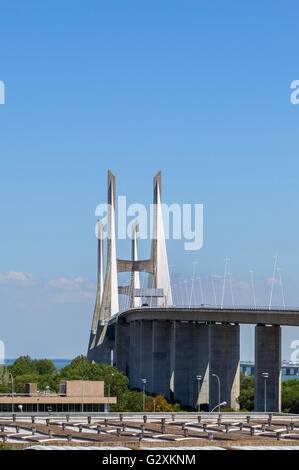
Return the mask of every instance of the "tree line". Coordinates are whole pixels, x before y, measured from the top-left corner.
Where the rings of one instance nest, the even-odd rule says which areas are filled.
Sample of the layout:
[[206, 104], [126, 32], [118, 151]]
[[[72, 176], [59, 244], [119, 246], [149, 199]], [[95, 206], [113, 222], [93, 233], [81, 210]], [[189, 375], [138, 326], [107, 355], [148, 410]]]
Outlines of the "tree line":
[[[294, 379], [282, 382], [281, 397], [281, 406], [282, 412], [289, 413], [299, 413], [299, 380]], [[254, 376], [247, 377], [242, 374], [240, 381], [240, 395], [238, 400], [240, 405], [241, 410], [254, 411]]]
[[117, 404], [110, 404], [110, 411], [126, 412], [133, 411], [143, 411], [143, 398], [145, 398], [145, 411], [156, 411], [158, 412], [173, 411], [177, 412], [181, 410], [180, 404], [176, 403], [169, 403], [163, 395], [152, 396], [139, 390], [130, 390], [129, 385], [129, 379], [121, 372], [116, 367], [104, 364], [90, 364], [86, 357], [81, 355], [70, 361], [72, 362], [58, 371], [53, 362], [48, 359], [33, 360], [28, 356], [22, 356], [15, 360], [13, 364], [1, 368], [0, 373], [0, 393], [11, 393], [11, 379], [9, 373], [13, 376], [14, 390], [17, 393], [24, 393], [26, 383], [37, 383], [37, 389], [41, 391], [48, 387], [52, 393], [58, 393], [60, 381], [69, 380], [83, 380], [104, 381], [105, 393], [107, 397], [110, 389], [110, 396], [117, 396]]
[[[111, 411], [125, 412], [130, 411], [143, 411], [143, 393], [140, 389], [130, 390], [128, 378], [114, 366], [103, 364], [90, 364], [85, 355], [79, 355], [67, 365], [58, 371], [52, 361], [48, 359], [32, 359], [28, 356], [21, 356], [11, 365], [0, 368], [0, 393], [11, 393], [11, 381], [9, 373], [13, 376], [15, 393], [24, 393], [26, 383], [37, 383], [38, 390], [43, 390], [47, 387], [54, 393], [58, 393], [60, 380], [93, 380], [104, 381], [105, 387], [105, 393], [107, 397], [110, 389], [110, 396], [117, 396], [117, 404], [110, 404]], [[293, 379], [282, 383], [282, 412], [299, 413], [299, 380]], [[145, 411], [169, 412], [190, 411], [194, 410], [177, 403], [169, 403], [163, 395], [153, 396], [145, 392]], [[241, 411], [254, 411], [254, 376], [247, 377], [241, 374], [240, 383], [240, 395], [238, 399]]]

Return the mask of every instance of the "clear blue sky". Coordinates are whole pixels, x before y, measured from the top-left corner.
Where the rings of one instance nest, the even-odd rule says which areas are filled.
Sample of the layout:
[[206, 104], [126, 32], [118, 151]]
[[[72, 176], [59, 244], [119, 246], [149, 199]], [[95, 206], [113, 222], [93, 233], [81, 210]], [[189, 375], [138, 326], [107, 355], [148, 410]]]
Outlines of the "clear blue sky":
[[[193, 1], [169, 0], [145, 2], [135, 1], [68, 0], [52, 2], [3, 0], [0, 9], [0, 79], [6, 84], [6, 105], [0, 105], [1, 206], [0, 265], [1, 338], [5, 343], [8, 358], [27, 353], [35, 357], [71, 357], [86, 350], [93, 308], [96, 273], [96, 241], [94, 236], [95, 206], [106, 198], [106, 172], [108, 168], [116, 173], [118, 194], [127, 194], [129, 202], [151, 202], [152, 176], [161, 169], [163, 173], [163, 198], [167, 203], [204, 203], [204, 246], [198, 253], [184, 253], [181, 242], [169, 242], [169, 261], [180, 275], [190, 277], [193, 259], [199, 260], [198, 271], [203, 278], [223, 273], [225, 256], [230, 256], [236, 292], [240, 282], [249, 283], [249, 269], [254, 269], [259, 303], [267, 304], [274, 255], [278, 254], [284, 280], [286, 304], [299, 306], [299, 200], [298, 196], [299, 150], [299, 106], [290, 104], [290, 83], [299, 78], [298, 25], [299, 6], [297, 1]], [[299, 332], [295, 328], [284, 335], [283, 357], [289, 359], [291, 340], [299, 338]], [[252, 355], [253, 338], [243, 342], [242, 354], [245, 359]], [[277, 290], [274, 302], [281, 301]], [[121, 243], [120, 255], [126, 254]]]

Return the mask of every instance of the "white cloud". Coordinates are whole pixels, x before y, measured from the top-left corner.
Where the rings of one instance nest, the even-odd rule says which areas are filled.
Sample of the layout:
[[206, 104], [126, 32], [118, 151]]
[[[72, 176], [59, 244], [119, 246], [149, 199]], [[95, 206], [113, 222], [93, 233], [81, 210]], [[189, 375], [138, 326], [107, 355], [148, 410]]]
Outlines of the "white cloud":
[[216, 279], [223, 279], [223, 275], [215, 274], [213, 274], [210, 276]]
[[243, 280], [237, 282], [237, 283], [240, 288], [249, 289], [250, 289], [250, 284], [246, 281], [241, 281]]
[[78, 277], [68, 279], [68, 278], [63, 277], [48, 281], [48, 285], [57, 289], [68, 291], [77, 291], [82, 289], [86, 290], [90, 290], [94, 291], [95, 290], [95, 286], [93, 282], [86, 278], [78, 276]]
[[55, 279], [48, 281], [47, 285], [53, 292], [51, 300], [57, 303], [80, 302], [95, 298], [96, 288], [95, 284], [87, 278], [80, 276], [73, 278], [67, 278], [63, 277]]
[[[50, 280], [44, 281], [34, 278], [31, 273], [11, 270], [7, 272], [0, 272], [0, 285], [5, 286], [7, 295], [11, 296], [12, 301], [20, 308], [28, 307], [28, 302], [36, 303], [41, 297], [46, 304], [56, 303], [63, 303], [86, 302], [95, 299], [96, 291], [96, 285], [90, 280], [82, 276], [77, 276], [73, 278], [62, 277]], [[24, 289], [20, 290], [21, 286], [26, 288], [26, 295]]]
[[268, 278], [267, 281], [268, 285], [271, 285], [273, 281], [274, 286], [275, 285], [279, 285], [280, 287], [281, 283], [279, 279], [276, 279], [272, 277], [270, 278]]
[[91, 299], [95, 300], [95, 293], [94, 293], [86, 291], [73, 292], [61, 291], [52, 297], [52, 301], [56, 303], [64, 303], [83, 302]]
[[25, 272], [10, 271], [5, 273], [0, 273], [0, 282], [13, 281], [23, 282], [27, 283], [30, 282], [30, 284], [33, 280], [33, 278], [32, 274]]

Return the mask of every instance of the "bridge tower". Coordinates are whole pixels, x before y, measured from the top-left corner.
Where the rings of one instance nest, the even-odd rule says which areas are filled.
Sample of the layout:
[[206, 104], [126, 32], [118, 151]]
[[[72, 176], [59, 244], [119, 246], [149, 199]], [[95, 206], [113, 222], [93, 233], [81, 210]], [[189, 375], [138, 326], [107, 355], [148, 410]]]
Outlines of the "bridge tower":
[[[98, 220], [98, 275], [97, 292], [89, 343], [87, 356], [90, 361], [111, 364], [110, 340], [107, 336], [107, 326], [110, 319], [119, 312], [118, 294], [128, 295], [130, 299], [130, 308], [140, 307], [142, 297], [146, 298], [151, 306], [159, 306], [164, 307], [172, 305], [172, 295], [165, 239], [161, 197], [161, 171], [153, 179], [153, 220], [151, 250], [150, 258], [143, 260], [138, 260], [138, 221], [132, 225], [132, 251], [130, 260], [117, 258], [116, 249], [116, 232], [115, 215], [116, 211], [115, 196], [115, 176], [108, 170], [107, 240], [107, 262], [104, 282], [103, 265], [104, 237], [104, 228], [102, 222]], [[118, 286], [118, 276], [119, 272], [131, 272], [131, 281], [129, 286]], [[148, 287], [141, 290], [139, 276], [140, 272], [148, 273]]]

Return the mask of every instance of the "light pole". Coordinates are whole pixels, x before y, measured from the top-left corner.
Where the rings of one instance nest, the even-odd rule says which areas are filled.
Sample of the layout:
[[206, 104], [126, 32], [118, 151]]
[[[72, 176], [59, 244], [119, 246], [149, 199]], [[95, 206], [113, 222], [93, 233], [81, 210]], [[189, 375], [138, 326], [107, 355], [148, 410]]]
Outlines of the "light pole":
[[147, 380], [148, 379], [145, 378], [141, 379], [141, 380], [143, 384], [143, 413], [145, 409], [145, 388], [147, 381]]
[[115, 376], [114, 375], [114, 373], [112, 373], [109, 380], [108, 387], [108, 412], [110, 412], [110, 397], [111, 381], [111, 377]]
[[268, 411], [267, 410], [266, 401], [266, 383], [268, 376], [269, 378], [269, 373], [265, 372], [261, 374], [264, 378], [264, 412]]
[[200, 396], [201, 384], [202, 376], [200, 375], [196, 375], [197, 382], [198, 386], [197, 389], [198, 387], [198, 395], [197, 402], [198, 412], [200, 412]]
[[222, 402], [218, 405], [217, 405], [210, 411], [212, 412], [218, 407], [220, 411], [220, 406], [224, 406], [228, 404], [226, 403], [228, 402], [224, 401]]
[[13, 376], [9, 371], [8, 373], [8, 377], [11, 377], [11, 381], [12, 385], [11, 389], [12, 397], [12, 412], [14, 412], [14, 396], [13, 398], [14, 392], [14, 383]]
[[217, 374], [213, 373], [212, 376], [217, 378], [218, 382], [218, 410], [220, 413], [220, 380]]
[[82, 414], [84, 410], [84, 381], [85, 377], [83, 375], [82, 380], [82, 398], [81, 409]]

